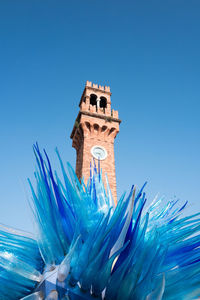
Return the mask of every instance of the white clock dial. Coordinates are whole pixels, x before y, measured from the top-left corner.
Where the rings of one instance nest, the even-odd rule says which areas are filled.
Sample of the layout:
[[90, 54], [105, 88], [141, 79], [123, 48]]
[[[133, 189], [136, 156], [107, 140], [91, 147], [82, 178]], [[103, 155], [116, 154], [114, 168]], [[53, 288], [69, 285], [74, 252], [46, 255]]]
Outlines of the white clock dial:
[[103, 160], [106, 159], [107, 155], [107, 152], [105, 148], [101, 146], [95, 145], [97, 146], [92, 147], [91, 152], [91, 153], [95, 159]]

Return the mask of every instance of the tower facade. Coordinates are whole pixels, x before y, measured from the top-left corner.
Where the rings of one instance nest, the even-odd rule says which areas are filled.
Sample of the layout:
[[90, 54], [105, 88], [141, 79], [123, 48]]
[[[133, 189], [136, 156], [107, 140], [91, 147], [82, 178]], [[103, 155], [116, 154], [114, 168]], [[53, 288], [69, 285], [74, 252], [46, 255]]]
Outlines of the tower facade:
[[117, 202], [116, 177], [115, 169], [114, 146], [114, 141], [119, 129], [120, 120], [118, 116], [118, 111], [111, 109], [111, 96], [110, 87], [98, 85], [91, 82], [87, 81], [79, 104], [80, 110], [76, 119], [71, 135], [72, 145], [76, 150], [76, 173], [79, 179], [84, 178], [86, 183], [90, 175], [90, 164], [94, 159], [97, 165], [99, 159], [102, 170], [104, 183], [105, 181], [105, 173], [107, 175], [114, 201]]

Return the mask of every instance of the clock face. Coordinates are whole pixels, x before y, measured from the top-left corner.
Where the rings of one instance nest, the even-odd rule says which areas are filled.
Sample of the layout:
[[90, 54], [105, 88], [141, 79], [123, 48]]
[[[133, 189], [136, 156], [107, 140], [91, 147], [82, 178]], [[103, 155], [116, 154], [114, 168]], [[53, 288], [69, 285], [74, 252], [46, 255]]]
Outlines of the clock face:
[[94, 146], [93, 148], [92, 146], [91, 153], [95, 159], [103, 160], [106, 159], [107, 155], [107, 152], [105, 148], [101, 146]]

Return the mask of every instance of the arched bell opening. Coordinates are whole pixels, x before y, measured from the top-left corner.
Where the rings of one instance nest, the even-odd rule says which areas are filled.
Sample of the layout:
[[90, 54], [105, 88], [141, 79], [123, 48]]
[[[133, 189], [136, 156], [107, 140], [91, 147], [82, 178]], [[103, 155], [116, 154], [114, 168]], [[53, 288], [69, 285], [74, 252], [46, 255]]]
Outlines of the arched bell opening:
[[100, 108], [103, 109], [103, 110], [105, 114], [105, 110], [107, 106], [107, 99], [106, 98], [102, 96], [101, 98], [100, 96]]
[[91, 94], [90, 97], [90, 105], [98, 107], [97, 106], [97, 95], [93, 94]]

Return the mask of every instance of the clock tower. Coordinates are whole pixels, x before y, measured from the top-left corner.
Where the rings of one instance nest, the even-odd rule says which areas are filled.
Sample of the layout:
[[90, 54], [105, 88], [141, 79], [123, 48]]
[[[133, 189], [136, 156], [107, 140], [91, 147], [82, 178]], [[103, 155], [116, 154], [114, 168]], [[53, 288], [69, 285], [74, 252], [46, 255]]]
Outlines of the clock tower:
[[87, 81], [79, 104], [80, 110], [76, 119], [71, 135], [72, 145], [76, 150], [76, 173], [79, 179], [84, 178], [86, 183], [90, 175], [90, 164], [94, 159], [97, 166], [99, 158], [102, 170], [104, 183], [105, 181], [105, 174], [107, 174], [108, 179], [114, 201], [117, 202], [116, 180], [114, 152], [114, 140], [119, 130], [120, 120], [118, 116], [118, 111], [111, 109], [111, 96], [110, 87], [90, 83], [92, 82]]

